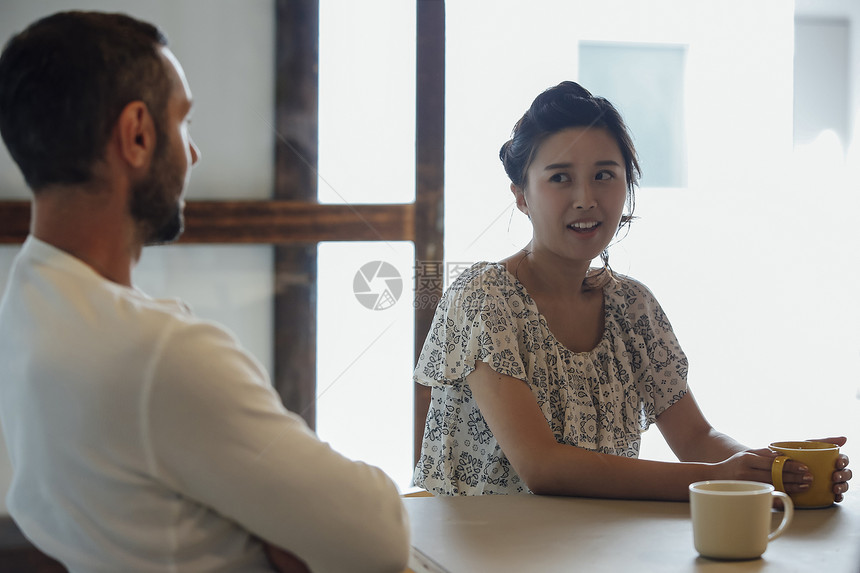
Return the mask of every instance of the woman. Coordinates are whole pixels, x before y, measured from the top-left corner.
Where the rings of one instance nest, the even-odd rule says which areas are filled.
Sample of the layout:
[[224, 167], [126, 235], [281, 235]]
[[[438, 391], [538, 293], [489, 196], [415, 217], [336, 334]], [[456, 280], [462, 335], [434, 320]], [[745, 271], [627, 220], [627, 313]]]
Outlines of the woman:
[[[499, 152], [518, 206], [533, 225], [533, 238], [524, 249], [497, 263], [478, 263], [462, 274], [441, 300], [415, 371], [415, 380], [433, 389], [415, 483], [437, 494], [458, 495], [532, 493], [621, 498], [687, 500], [689, 483], [707, 479], [741, 479], [770, 482], [773, 453], [766, 449], [752, 450], [710, 427], [686, 385], [687, 361], [658, 302], [644, 285], [609, 270], [607, 248], [617, 232], [631, 221], [639, 169], [636, 153], [624, 122], [612, 104], [572, 82], [564, 82], [539, 94]], [[641, 433], [655, 422], [681, 463], [637, 460]], [[783, 476], [788, 493], [806, 490], [812, 477], [799, 463], [788, 462]], [[851, 476], [847, 457], [841, 455], [833, 475], [835, 497], [840, 501]], [[600, 255], [604, 268], [591, 270], [590, 262]], [[843, 445], [846, 438], [832, 438], [833, 442]]]

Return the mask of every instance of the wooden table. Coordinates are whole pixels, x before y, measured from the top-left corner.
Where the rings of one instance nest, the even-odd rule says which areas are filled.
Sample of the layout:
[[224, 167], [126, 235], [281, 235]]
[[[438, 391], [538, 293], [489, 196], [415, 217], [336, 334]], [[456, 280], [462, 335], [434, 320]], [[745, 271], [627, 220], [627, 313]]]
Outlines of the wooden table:
[[[458, 497], [417, 497], [404, 499], [411, 523], [413, 552], [409, 567], [417, 573], [437, 573], [610, 572], [637, 571], [651, 573], [705, 572], [860, 573], [860, 498], [853, 499], [850, 491], [845, 502], [828, 509], [796, 510], [793, 522], [781, 537], [771, 542], [762, 558], [750, 561], [728, 562], [700, 558], [693, 547], [689, 503], [605, 500], [527, 495]], [[774, 524], [782, 514], [774, 512]]]

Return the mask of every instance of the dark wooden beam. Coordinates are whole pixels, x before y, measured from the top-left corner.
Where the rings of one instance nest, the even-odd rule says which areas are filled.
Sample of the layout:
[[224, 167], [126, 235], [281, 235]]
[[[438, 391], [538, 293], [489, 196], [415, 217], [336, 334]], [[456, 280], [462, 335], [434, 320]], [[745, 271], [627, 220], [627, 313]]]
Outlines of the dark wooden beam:
[[186, 207], [186, 231], [183, 236], [183, 242], [198, 243], [219, 243], [227, 235], [232, 243], [265, 243], [278, 244], [294, 242], [314, 243], [321, 241], [358, 240], [372, 241], [383, 240], [410, 240], [414, 232], [414, 205], [331, 205], [294, 201], [255, 201], [217, 202], [201, 201], [189, 203]]
[[[309, 203], [317, 202], [319, 5], [317, 0], [277, 0], [275, 38], [276, 87], [275, 102], [275, 181], [274, 198]], [[287, 408], [302, 415], [311, 428], [315, 428], [317, 300], [317, 245], [315, 241], [275, 247], [274, 354], [273, 381]]]
[[29, 232], [31, 212], [31, 203], [28, 201], [0, 201], [0, 244], [19, 244], [23, 242]]
[[[258, 244], [311, 243], [322, 241], [348, 241], [352, 240], [371, 241], [405, 241], [414, 238], [414, 216], [415, 208], [413, 204], [360, 205], [345, 205], [323, 204], [294, 201], [191, 201], [185, 207], [186, 228], [179, 242], [189, 244], [254, 243]], [[29, 232], [30, 206], [29, 201], [0, 201], [0, 244], [20, 244]]]
[[[444, 204], [445, 44], [445, 8], [443, 0], [417, 0], [416, 141], [415, 282], [415, 360], [417, 361], [424, 341], [431, 325], [436, 303], [441, 295], [442, 281], [438, 280], [438, 271], [443, 264]], [[414, 400], [414, 459], [418, 459], [431, 392], [427, 387], [416, 384]]]

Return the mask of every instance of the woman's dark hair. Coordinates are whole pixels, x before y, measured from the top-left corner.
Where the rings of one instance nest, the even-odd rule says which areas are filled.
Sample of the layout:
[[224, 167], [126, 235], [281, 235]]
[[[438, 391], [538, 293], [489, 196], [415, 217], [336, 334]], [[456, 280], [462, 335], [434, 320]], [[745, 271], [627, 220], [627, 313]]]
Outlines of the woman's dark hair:
[[34, 192], [50, 184], [79, 184], [91, 181], [93, 164], [102, 157], [110, 135], [121, 112], [128, 103], [139, 100], [147, 104], [158, 131], [163, 129], [171, 84], [159, 48], [168, 44], [165, 36], [155, 26], [121, 14], [73, 11], [54, 14], [36, 22], [10, 40], [0, 56], [0, 133], [11, 155], [21, 170], [27, 183]]
[[[537, 96], [527, 111], [514, 126], [511, 138], [500, 149], [500, 158], [512, 183], [520, 188], [524, 188], [528, 169], [540, 146], [548, 137], [565, 129], [577, 127], [593, 127], [606, 129], [615, 139], [623, 156], [626, 170], [627, 196], [626, 200], [628, 213], [622, 216], [619, 230], [629, 225], [635, 205], [634, 190], [641, 174], [636, 151], [626, 124], [616, 108], [605, 98], [592, 95], [587, 89], [572, 81], [566, 81], [548, 89]], [[605, 250], [600, 256], [608, 269], [608, 254]]]

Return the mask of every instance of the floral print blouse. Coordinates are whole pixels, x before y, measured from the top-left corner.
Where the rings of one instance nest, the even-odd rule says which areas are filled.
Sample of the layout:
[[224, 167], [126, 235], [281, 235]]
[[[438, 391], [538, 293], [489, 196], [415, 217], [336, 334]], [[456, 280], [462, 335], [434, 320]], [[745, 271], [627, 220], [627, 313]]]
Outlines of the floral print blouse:
[[466, 270], [448, 289], [438, 305], [431, 328], [414, 371], [414, 381], [433, 387], [420, 458], [414, 473], [414, 483], [434, 493], [444, 495], [508, 494], [529, 492], [496, 441], [477, 406], [465, 378], [475, 369], [476, 361], [483, 361], [498, 373], [516, 378], [528, 384], [557, 441], [594, 451], [637, 458], [641, 436], [659, 414], [686, 394], [687, 360], [660, 305], [644, 285], [627, 277], [615, 275], [604, 288], [605, 329], [599, 344], [590, 352], [572, 352], [556, 340], [524, 286], [499, 263], [481, 262]]

